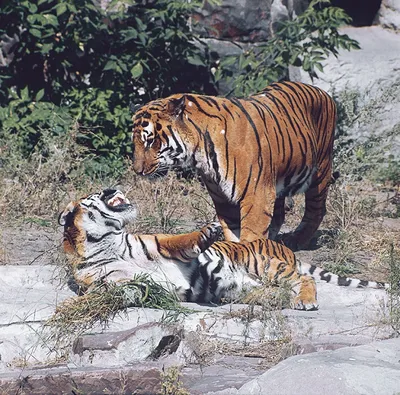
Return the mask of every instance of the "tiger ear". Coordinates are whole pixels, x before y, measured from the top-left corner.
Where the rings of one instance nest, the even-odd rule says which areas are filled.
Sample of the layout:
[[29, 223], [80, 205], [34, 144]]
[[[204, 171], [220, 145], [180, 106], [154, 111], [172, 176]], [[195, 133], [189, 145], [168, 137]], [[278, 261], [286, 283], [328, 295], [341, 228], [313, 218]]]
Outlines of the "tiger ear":
[[64, 211], [59, 214], [58, 221], [59, 225], [64, 226], [70, 221], [71, 216], [73, 213], [75, 209], [75, 206], [73, 202], [70, 202], [64, 210]]
[[185, 96], [184, 94], [181, 98], [177, 99], [170, 99], [167, 104], [167, 112], [171, 115], [176, 117], [180, 116], [183, 112], [185, 108]]

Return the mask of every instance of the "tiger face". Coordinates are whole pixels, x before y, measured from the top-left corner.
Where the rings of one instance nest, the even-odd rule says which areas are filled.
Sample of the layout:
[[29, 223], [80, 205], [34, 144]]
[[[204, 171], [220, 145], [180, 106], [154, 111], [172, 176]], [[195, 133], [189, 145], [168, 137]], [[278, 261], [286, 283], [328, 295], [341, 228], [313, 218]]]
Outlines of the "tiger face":
[[131, 203], [119, 190], [107, 189], [99, 193], [92, 194], [82, 198], [76, 202], [70, 202], [67, 206], [64, 211], [60, 213], [58, 221], [60, 225], [64, 226], [64, 234], [67, 236], [64, 240], [64, 249], [67, 251], [76, 250], [79, 255], [83, 255], [84, 249], [84, 240], [89, 239], [101, 239], [105, 233], [119, 231], [127, 224], [133, 221], [137, 215], [137, 210], [135, 205]]
[[181, 148], [185, 146], [176, 128], [183, 129], [184, 125], [180, 118], [183, 111], [184, 101], [184, 97], [179, 98], [172, 96], [167, 102], [163, 101], [154, 101], [140, 108], [133, 117], [132, 141], [133, 145], [133, 169], [138, 175], [151, 176], [160, 175], [166, 172], [166, 170], [177, 166], [184, 167], [188, 159], [188, 155], [187, 150]]

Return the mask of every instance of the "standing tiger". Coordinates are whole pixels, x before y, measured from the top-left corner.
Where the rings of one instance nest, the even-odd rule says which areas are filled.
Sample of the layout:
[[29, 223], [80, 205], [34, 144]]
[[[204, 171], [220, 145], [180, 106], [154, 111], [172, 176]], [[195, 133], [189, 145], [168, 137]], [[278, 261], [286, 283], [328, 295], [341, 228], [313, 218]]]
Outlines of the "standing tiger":
[[333, 144], [336, 114], [336, 107], [331, 97], [321, 89], [301, 83], [283, 82], [272, 84], [259, 94], [242, 99], [226, 98], [187, 94], [179, 94], [151, 102], [139, 108], [133, 119], [133, 168], [137, 174], [148, 176], [160, 173], [171, 167], [196, 169], [205, 184], [214, 204], [226, 241], [250, 241], [260, 238], [275, 239], [284, 221], [284, 210], [285, 197], [305, 192], [305, 211], [302, 221], [290, 238], [290, 245], [294, 248], [305, 246], [318, 228], [325, 214], [328, 188], [331, 181]]
[[184, 301], [218, 303], [223, 299], [229, 301], [239, 300], [245, 292], [262, 285], [264, 279], [274, 283], [283, 280], [289, 281], [297, 294], [294, 300], [294, 308], [304, 310], [314, 310], [318, 308], [315, 280], [309, 275], [319, 276], [322, 280], [340, 285], [361, 287], [365, 286], [382, 287], [382, 284], [339, 277], [314, 266], [301, 264], [290, 249], [272, 240], [262, 239], [243, 243], [214, 241], [218, 238], [220, 229], [217, 224], [210, 224], [199, 231], [181, 235], [140, 235], [130, 234], [124, 229], [127, 224], [135, 219], [136, 209], [120, 191], [107, 189], [99, 193], [95, 193], [68, 204], [59, 217], [59, 222], [64, 228], [64, 251], [69, 255], [73, 277], [83, 292], [89, 291], [97, 280], [120, 283], [131, 280], [137, 274], [145, 274]]

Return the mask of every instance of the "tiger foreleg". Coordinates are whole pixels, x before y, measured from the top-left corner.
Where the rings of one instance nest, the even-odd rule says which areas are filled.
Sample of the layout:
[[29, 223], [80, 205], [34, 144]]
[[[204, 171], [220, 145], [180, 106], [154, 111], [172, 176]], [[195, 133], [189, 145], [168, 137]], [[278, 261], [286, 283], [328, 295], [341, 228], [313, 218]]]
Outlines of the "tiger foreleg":
[[211, 246], [215, 242], [220, 239], [222, 231], [221, 227], [219, 223], [212, 223], [205, 226], [200, 230], [185, 234], [175, 235], [154, 235], [159, 246], [160, 252], [164, 258], [169, 258], [173, 259], [176, 258], [183, 261], [190, 261], [198, 256], [202, 252]]
[[276, 240], [276, 238], [280, 230], [285, 218], [285, 199], [286, 198], [282, 197], [281, 198], [277, 198], [275, 202], [273, 215], [272, 220], [269, 226], [268, 233], [268, 238], [274, 240]]
[[316, 284], [314, 278], [310, 276], [305, 275], [301, 275], [297, 281], [295, 288], [297, 295], [294, 300], [294, 309], [301, 310], [316, 310], [318, 309]]
[[221, 225], [225, 241], [229, 241], [238, 242], [240, 239], [240, 215], [239, 206], [227, 203], [214, 202], [218, 218]]
[[267, 238], [268, 236], [269, 229], [273, 216], [276, 195], [274, 191], [270, 191], [267, 193], [264, 191], [253, 195], [249, 194], [241, 201], [240, 208], [240, 215], [241, 219], [240, 226], [241, 226], [240, 241], [250, 242], [260, 238]]

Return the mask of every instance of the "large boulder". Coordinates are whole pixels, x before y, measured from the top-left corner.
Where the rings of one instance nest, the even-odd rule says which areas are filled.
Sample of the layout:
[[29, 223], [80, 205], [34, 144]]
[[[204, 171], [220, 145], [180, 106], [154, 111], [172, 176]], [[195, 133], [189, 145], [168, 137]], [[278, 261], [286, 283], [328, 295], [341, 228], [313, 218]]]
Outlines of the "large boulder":
[[224, 0], [219, 6], [210, 5], [207, 1], [203, 8], [196, 14], [193, 17], [198, 23], [194, 25], [198, 33], [204, 37], [242, 41], [264, 41], [270, 37], [270, 18], [271, 0], [261, 2], [257, 0]]
[[400, 2], [397, 0], [383, 0], [380, 8], [375, 22], [386, 28], [389, 28], [398, 31], [400, 30]]
[[361, 49], [350, 51], [341, 50], [337, 57], [331, 56], [325, 61], [323, 73], [319, 73], [319, 77], [311, 81], [308, 75], [300, 69], [291, 73], [291, 80], [298, 80], [316, 85], [330, 93], [337, 99], [339, 105], [343, 107], [351, 107], [353, 112], [352, 119], [347, 119], [348, 124], [342, 125], [349, 138], [359, 143], [373, 141], [376, 148], [398, 155], [400, 149], [400, 34], [379, 26], [371, 26], [359, 28], [351, 27], [342, 28], [341, 32], [346, 34], [360, 43]]
[[344, 348], [334, 351], [328, 351], [302, 356], [292, 357], [280, 363], [259, 377], [245, 384], [238, 390], [233, 388], [217, 392], [211, 392], [206, 395], [261, 395], [265, 394], [272, 395], [292, 394], [303, 395], [331, 395], [366, 394], [370, 395], [393, 394], [398, 394], [400, 389], [400, 340], [398, 338], [362, 346]]

